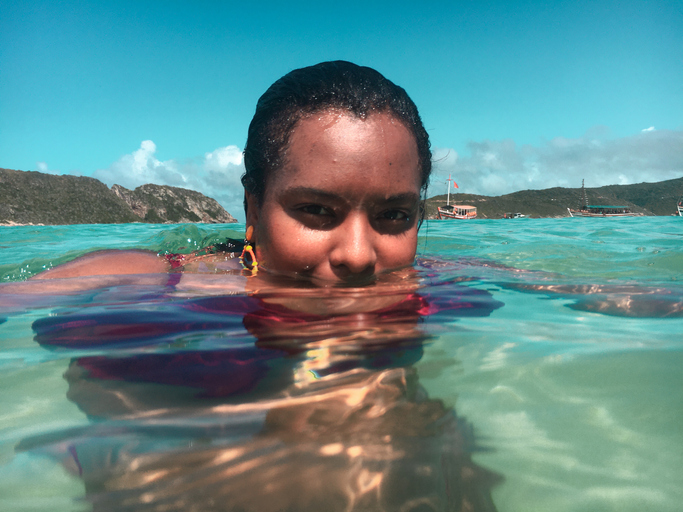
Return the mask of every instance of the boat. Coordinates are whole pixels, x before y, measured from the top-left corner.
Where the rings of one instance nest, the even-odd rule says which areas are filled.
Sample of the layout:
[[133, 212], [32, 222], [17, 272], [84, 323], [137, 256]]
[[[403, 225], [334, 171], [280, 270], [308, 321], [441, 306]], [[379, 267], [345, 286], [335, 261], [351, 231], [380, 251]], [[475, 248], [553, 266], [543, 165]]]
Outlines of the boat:
[[683, 217], [683, 194], [679, 199], [677, 205], [677, 211], [679, 216]]
[[586, 205], [577, 210], [568, 208], [569, 214], [572, 217], [627, 217], [642, 216], [643, 213], [632, 212], [628, 206], [598, 205]]
[[437, 208], [438, 212], [438, 219], [473, 219], [477, 217], [477, 211], [476, 207], [468, 205], [452, 205], [448, 204]]
[[588, 205], [587, 197], [584, 185], [584, 180], [582, 180], [582, 188], [581, 186], [583, 203], [578, 209], [567, 208], [570, 217], [627, 217], [642, 216], [643, 213], [632, 212], [629, 206], [605, 205]]
[[458, 219], [462, 220], [473, 219], [477, 218], [477, 209], [475, 206], [467, 205], [450, 205], [450, 183], [453, 182], [455, 188], [459, 187], [451, 178], [450, 174], [447, 183], [448, 181], [448, 187], [447, 204], [443, 206], [437, 207], [437, 218], [441, 220], [446, 219]]
[[505, 213], [502, 218], [507, 219], [528, 218], [528, 216], [524, 214], [517, 212], [519, 213]]

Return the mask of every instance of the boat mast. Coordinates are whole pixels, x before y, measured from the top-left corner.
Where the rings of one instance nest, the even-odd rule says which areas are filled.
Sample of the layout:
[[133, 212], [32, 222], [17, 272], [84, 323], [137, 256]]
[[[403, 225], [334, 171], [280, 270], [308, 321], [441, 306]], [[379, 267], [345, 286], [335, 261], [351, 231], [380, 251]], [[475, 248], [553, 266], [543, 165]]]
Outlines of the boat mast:
[[584, 179], [582, 179], [582, 188], [581, 186], [582, 194], [583, 206], [578, 209], [582, 210], [586, 210], [588, 206], [588, 202], [586, 193], [584, 185]]
[[451, 179], [451, 174], [449, 174], [449, 177], [447, 181], [448, 185], [447, 205], [447, 206], [449, 205], [450, 195], [450, 182], [454, 180]]

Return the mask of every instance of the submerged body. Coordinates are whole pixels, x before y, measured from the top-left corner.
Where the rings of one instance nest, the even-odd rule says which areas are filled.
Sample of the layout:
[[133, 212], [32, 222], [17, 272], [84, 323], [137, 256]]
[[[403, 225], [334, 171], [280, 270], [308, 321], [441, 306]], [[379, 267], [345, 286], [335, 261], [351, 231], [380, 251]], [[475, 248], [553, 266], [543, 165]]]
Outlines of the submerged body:
[[[32, 296], [34, 303], [18, 308], [23, 298], [0, 291], [11, 307], [0, 309], [0, 338], [3, 344], [0, 405], [3, 463], [0, 467], [0, 509], [129, 510], [224, 508], [230, 503], [255, 507], [312, 506], [328, 495], [331, 505], [377, 503], [396, 509], [408, 503], [448, 503], [449, 496], [489, 496], [499, 510], [678, 510], [682, 498], [677, 470], [681, 461], [680, 425], [683, 295], [679, 281], [682, 250], [675, 217], [659, 217], [575, 223], [568, 219], [531, 219], [512, 228], [505, 220], [485, 220], [454, 231], [449, 223], [429, 222], [419, 248], [438, 259], [419, 259], [412, 271], [395, 271], [364, 287], [312, 287], [301, 280], [287, 289], [275, 283], [259, 292], [222, 292], [220, 288], [257, 281], [235, 269], [216, 273], [138, 275], [126, 283], [62, 295]], [[3, 275], [19, 275], [22, 268], [38, 269], [55, 257], [49, 240], [60, 239], [59, 254], [93, 247], [154, 244], [155, 249], [204, 240], [220, 226], [108, 226], [19, 227], [3, 230]], [[194, 278], [198, 288], [175, 289], [170, 277]], [[151, 277], [165, 281], [162, 285], [144, 284]]]
[[[421, 293], [418, 272], [390, 274], [370, 288], [280, 287], [246, 293], [186, 293], [170, 287], [139, 304], [124, 286], [118, 293], [106, 288], [90, 307], [67, 307], [33, 323], [35, 339], [46, 350], [68, 350], [75, 354], [65, 375], [69, 387], [67, 395], [92, 422], [91, 427], [23, 440], [17, 449], [48, 452], [85, 483], [86, 497], [96, 511], [111, 510], [245, 510], [454, 510], [494, 511], [490, 490], [501, 478], [470, 460], [475, 446], [470, 425], [439, 400], [428, 397], [414, 368], [431, 336], [424, 324], [429, 318], [485, 317], [502, 305], [486, 291], [456, 286], [447, 295]], [[223, 288], [242, 276], [221, 273]], [[196, 273], [197, 280], [213, 276]]]

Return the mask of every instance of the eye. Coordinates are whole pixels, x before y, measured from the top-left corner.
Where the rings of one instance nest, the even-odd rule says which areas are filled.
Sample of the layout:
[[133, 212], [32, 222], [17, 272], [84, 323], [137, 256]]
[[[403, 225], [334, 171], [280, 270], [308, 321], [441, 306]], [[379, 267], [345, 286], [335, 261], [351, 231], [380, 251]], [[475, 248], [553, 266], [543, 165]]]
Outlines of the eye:
[[332, 216], [334, 215], [332, 211], [320, 205], [316, 204], [310, 204], [299, 208], [302, 212], [310, 215], [319, 216]]
[[332, 207], [327, 207], [315, 203], [311, 204], [304, 204], [293, 208], [292, 215], [298, 222], [311, 229], [324, 230], [331, 229], [339, 220], [338, 212]]
[[389, 210], [384, 212], [380, 216], [380, 220], [398, 221], [407, 222], [410, 220], [410, 215], [408, 212], [401, 210]]
[[377, 216], [375, 221], [376, 228], [380, 233], [392, 235], [397, 235], [405, 232], [411, 229], [415, 226], [415, 221], [417, 213], [416, 208], [408, 207], [400, 207], [396, 208], [390, 208], [380, 212]]

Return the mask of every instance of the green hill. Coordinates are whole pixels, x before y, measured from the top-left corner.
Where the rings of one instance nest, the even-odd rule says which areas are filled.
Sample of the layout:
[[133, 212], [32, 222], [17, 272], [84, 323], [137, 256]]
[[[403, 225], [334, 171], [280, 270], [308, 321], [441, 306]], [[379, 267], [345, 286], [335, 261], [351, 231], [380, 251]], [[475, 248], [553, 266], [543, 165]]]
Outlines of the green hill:
[[0, 224], [42, 224], [47, 225], [125, 223], [134, 222], [171, 223], [191, 222], [222, 223], [237, 221], [214, 200], [194, 191], [173, 187], [153, 185], [144, 185], [132, 191], [116, 185], [109, 189], [105, 184], [94, 178], [66, 175], [54, 175], [37, 172], [0, 169]]
[[139, 222], [140, 218], [136, 216], [127, 203], [111, 192], [105, 184], [93, 178], [66, 175], [60, 176], [31, 171], [26, 172], [6, 169], [0, 169], [0, 222], [27, 224], [83, 224]]
[[[582, 204], [581, 188], [566, 188], [556, 187], [542, 190], [526, 190], [500, 196], [486, 196], [456, 193], [450, 195], [450, 203], [472, 205], [477, 207], [478, 218], [501, 218], [507, 212], [519, 212], [531, 217], [562, 217], [568, 215], [567, 208], [576, 208]], [[670, 215], [676, 212], [675, 206], [678, 199], [683, 193], [683, 177], [656, 183], [644, 183], [629, 185], [612, 185], [595, 188], [585, 188], [588, 204], [615, 205], [631, 206], [632, 211], [644, 213], [646, 215]], [[438, 206], [446, 203], [447, 194], [430, 197], [426, 202], [427, 218], [436, 218]]]

